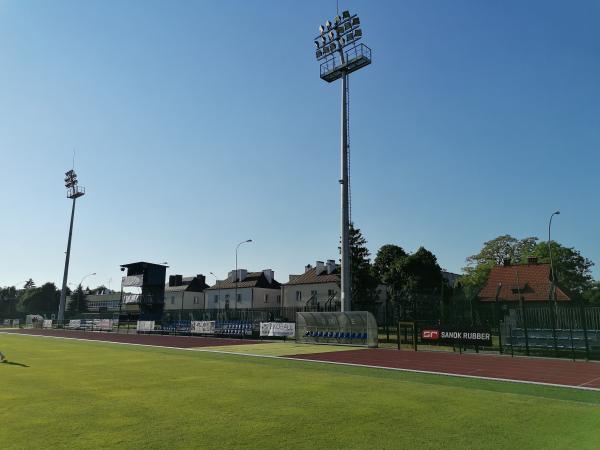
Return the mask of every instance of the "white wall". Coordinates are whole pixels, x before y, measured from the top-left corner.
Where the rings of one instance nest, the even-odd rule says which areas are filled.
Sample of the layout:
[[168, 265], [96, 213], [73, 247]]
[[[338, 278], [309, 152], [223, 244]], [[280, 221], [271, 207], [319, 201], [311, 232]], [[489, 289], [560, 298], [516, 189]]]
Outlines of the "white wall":
[[[201, 292], [194, 292], [178, 291], [176, 292], [165, 292], [165, 299], [164, 310], [169, 311], [185, 309], [185, 310], [204, 309], [205, 294]], [[183, 309], [182, 306], [182, 296], [183, 298]]]
[[[257, 309], [264, 308], [272, 308], [281, 306], [281, 289], [254, 288], [253, 301], [253, 308]], [[280, 301], [278, 303], [278, 296]]]
[[[287, 285], [283, 287], [283, 297], [284, 307], [300, 307], [306, 305], [306, 302], [312, 297], [312, 291], [317, 291], [317, 300], [323, 307], [329, 298], [328, 290], [332, 290], [336, 292], [336, 297], [332, 302], [338, 301], [340, 288], [338, 287], [336, 283], [317, 283], [314, 284]], [[297, 291], [301, 292], [301, 301], [296, 300]]]
[[[236, 291], [234, 287], [225, 289], [217, 289], [204, 291], [207, 296], [207, 309], [225, 309], [226, 301], [229, 298], [229, 309], [247, 309], [252, 307], [252, 288], [237, 288], [237, 294], [241, 296], [241, 302], [235, 302], [235, 295]], [[220, 291], [220, 298], [218, 303], [214, 303], [214, 297], [219, 295]]]

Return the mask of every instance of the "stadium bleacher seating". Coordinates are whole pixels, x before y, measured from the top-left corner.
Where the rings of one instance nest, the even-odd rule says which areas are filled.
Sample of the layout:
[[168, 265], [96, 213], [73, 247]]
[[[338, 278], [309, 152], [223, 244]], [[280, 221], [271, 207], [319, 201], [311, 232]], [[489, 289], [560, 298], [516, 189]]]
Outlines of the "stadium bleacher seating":
[[303, 336], [307, 337], [316, 338], [316, 342], [330, 342], [333, 340], [340, 343], [361, 343], [366, 341], [368, 334], [365, 332], [349, 332], [325, 330], [306, 330]]
[[586, 346], [586, 341], [585, 337], [587, 333], [588, 345], [591, 348], [600, 348], [600, 330], [588, 330], [585, 332], [580, 329], [572, 330], [558, 329], [553, 331], [552, 329], [528, 329], [526, 334], [524, 329], [520, 328], [515, 328], [510, 331], [509, 335], [505, 337], [505, 346], [511, 347], [525, 347], [543, 349], [545, 350], [554, 349], [555, 345], [557, 349], [566, 350], [572, 349], [579, 350], [585, 350]]

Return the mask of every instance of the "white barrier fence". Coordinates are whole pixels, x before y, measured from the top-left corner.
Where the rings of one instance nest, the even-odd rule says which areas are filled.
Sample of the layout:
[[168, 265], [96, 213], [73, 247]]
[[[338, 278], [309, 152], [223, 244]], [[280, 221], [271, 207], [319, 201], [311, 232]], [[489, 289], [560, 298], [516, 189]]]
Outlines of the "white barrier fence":
[[215, 334], [216, 325], [216, 321], [191, 321], [191, 327], [190, 331], [194, 334]]
[[137, 331], [140, 332], [150, 332], [154, 331], [155, 325], [155, 321], [138, 321], [137, 324]]
[[43, 325], [42, 325], [44, 329], [51, 329], [53, 327], [52, 320], [43, 320]]
[[[118, 319], [72, 319], [66, 324], [66, 328], [71, 329], [78, 329], [94, 331], [112, 331], [113, 327], [117, 327], [119, 322]], [[52, 320], [44, 320], [43, 328], [52, 328]]]
[[77, 329], [81, 328], [81, 320], [79, 319], [71, 319], [67, 325], [66, 327], [70, 329]]
[[291, 337], [295, 336], [295, 323], [287, 322], [260, 322], [260, 337]]

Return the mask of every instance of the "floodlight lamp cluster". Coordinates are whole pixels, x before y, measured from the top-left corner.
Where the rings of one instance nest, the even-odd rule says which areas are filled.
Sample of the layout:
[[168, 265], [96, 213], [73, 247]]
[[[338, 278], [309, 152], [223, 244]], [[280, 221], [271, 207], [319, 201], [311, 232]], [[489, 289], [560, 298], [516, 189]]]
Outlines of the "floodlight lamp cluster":
[[316, 57], [318, 61], [332, 56], [336, 50], [339, 51], [347, 46], [355, 44], [358, 40], [362, 38], [362, 31], [359, 27], [361, 22], [357, 15], [351, 15], [349, 11], [343, 11], [341, 15], [336, 16], [333, 21], [328, 21], [319, 27], [319, 36], [315, 37]]
[[65, 173], [65, 180], [64, 178], [66, 188], [72, 188], [78, 185], [77, 175], [74, 170], [70, 170]]
[[67, 198], [77, 198], [83, 196], [85, 193], [85, 189], [79, 186], [78, 183], [77, 175], [74, 170], [70, 170], [65, 173], [64, 183], [67, 190]]

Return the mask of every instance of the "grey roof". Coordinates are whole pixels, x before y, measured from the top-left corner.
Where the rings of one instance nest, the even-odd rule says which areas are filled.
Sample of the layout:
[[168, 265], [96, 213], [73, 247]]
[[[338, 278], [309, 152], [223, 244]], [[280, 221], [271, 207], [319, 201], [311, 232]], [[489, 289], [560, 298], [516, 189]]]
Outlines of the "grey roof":
[[317, 275], [316, 268], [312, 268], [308, 270], [303, 274], [295, 277], [287, 283], [283, 284], [287, 286], [292, 285], [308, 284], [331, 283], [340, 283], [340, 266], [336, 264], [335, 270], [331, 274], [327, 274], [325, 269], [321, 274]]
[[[281, 284], [274, 279], [270, 284], [262, 272], [248, 272], [245, 279], [237, 283], [237, 288], [251, 288], [253, 287], [271, 289], [280, 289]], [[209, 290], [228, 289], [232, 289], [236, 288], [236, 283], [227, 278], [226, 280], [219, 280], [212, 286], [207, 289]]]

